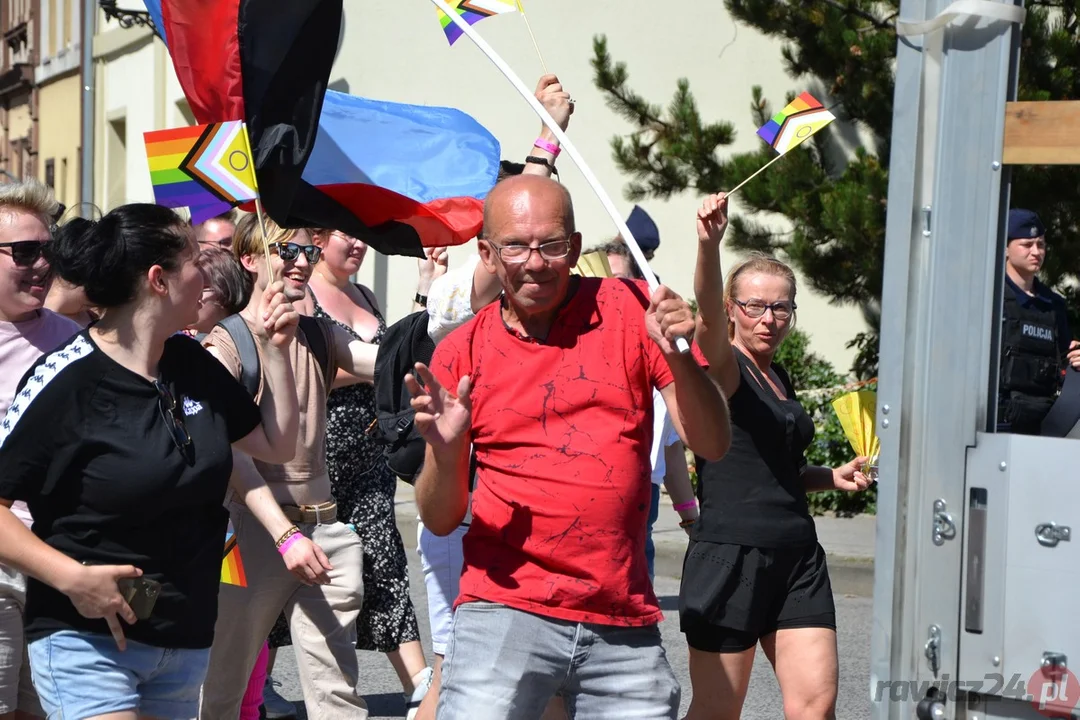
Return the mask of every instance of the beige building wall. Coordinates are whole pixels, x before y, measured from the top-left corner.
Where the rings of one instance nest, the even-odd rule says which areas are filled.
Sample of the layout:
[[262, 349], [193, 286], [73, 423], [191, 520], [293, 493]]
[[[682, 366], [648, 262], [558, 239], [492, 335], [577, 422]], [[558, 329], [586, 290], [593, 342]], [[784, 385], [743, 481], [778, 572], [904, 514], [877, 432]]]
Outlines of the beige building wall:
[[38, 179], [47, 182], [50, 166], [54, 192], [58, 201], [70, 208], [80, 203], [79, 172], [81, 137], [80, 109], [81, 105], [81, 87], [79, 78], [77, 73], [52, 82], [39, 89], [40, 112], [39, 121], [39, 156]]
[[194, 123], [163, 43], [144, 27], [120, 28], [115, 22], [99, 17], [94, 53], [96, 64], [95, 153], [95, 202], [104, 211], [128, 202], [154, 202], [142, 133]]
[[[627, 0], [617, 3], [548, 0], [526, 4], [529, 17], [548, 68], [557, 74], [577, 103], [568, 133], [625, 219], [634, 205], [621, 195], [626, 181], [611, 159], [610, 138], [630, 131], [630, 125], [606, 106], [602, 95], [592, 83], [592, 36], [605, 33], [612, 58], [627, 62], [632, 87], [650, 101], [667, 106], [680, 77], [688, 78], [704, 119], [733, 121], [737, 130], [736, 142], [723, 152], [744, 152], [760, 146], [749, 110], [752, 85], [759, 85], [778, 110], [788, 92], [806, 90], [784, 73], [780, 45], [742, 25], [736, 28], [721, 2], [695, 3], [692, 12], [657, 12], [655, 1]], [[501, 141], [503, 158], [522, 162], [541, 126], [538, 117], [491, 63], [465, 36], [449, 47], [429, 1], [374, 3], [346, 0], [344, 39], [331, 80], [346, 83], [351, 94], [408, 103], [453, 106], [470, 113]], [[661, 244], [652, 266], [664, 282], [686, 297], [692, 295], [692, 263], [696, 251], [695, 212], [702, 198], [689, 191], [665, 201], [649, 199], [641, 202], [660, 228]], [[813, 349], [847, 372], [853, 355], [843, 345], [865, 326], [856, 309], [835, 307], [804, 289], [799, 298], [799, 326], [811, 334]], [[543, 71], [521, 17], [512, 15], [489, 18], [474, 26], [532, 89]], [[378, 258], [372, 254], [361, 272], [361, 279], [376, 289], [391, 321], [410, 311], [416, 283], [416, 261], [408, 258]], [[573, 195], [579, 227], [588, 246], [612, 238], [618, 231], [566, 153], [557, 162], [562, 179]], [[474, 243], [452, 250], [451, 263], [459, 263], [476, 248]], [[737, 259], [729, 251], [723, 255], [726, 267]], [[744, 212], [736, 197], [731, 212]], [[782, 162], [767, 172], [783, 172]]]
[[53, 187], [57, 200], [72, 209], [80, 202], [79, 174], [81, 139], [81, 85], [79, 76], [81, 57], [80, 29], [81, 25], [80, 2], [71, 0], [41, 0], [41, 21], [38, 28], [39, 63], [35, 69], [35, 80], [39, 89], [38, 133], [39, 131], [37, 177]]
[[29, 137], [31, 128], [31, 114], [28, 100], [14, 105], [9, 109], [8, 118], [8, 134], [11, 139], [16, 139]]

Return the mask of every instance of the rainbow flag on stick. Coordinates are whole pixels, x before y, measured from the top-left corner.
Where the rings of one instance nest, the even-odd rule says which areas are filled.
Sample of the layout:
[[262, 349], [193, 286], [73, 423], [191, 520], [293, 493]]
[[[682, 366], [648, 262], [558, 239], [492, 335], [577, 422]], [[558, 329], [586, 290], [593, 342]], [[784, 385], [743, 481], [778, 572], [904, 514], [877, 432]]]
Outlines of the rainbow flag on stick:
[[758, 130], [757, 134], [781, 155], [796, 147], [835, 119], [831, 112], [824, 108], [821, 103], [807, 92], [803, 92]]
[[236, 537], [230, 521], [225, 542], [221, 572], [221, 583], [242, 587], [247, 587], [246, 576], [242, 563]]
[[160, 205], [172, 208], [190, 208], [192, 224], [198, 224], [242, 203], [253, 200], [259, 195], [246, 128], [241, 120], [143, 133], [155, 200]]
[[796, 98], [758, 130], [757, 134], [779, 154], [732, 189], [725, 194], [730, 196], [782, 157], [835, 119], [833, 115], [808, 93], [804, 92]]
[[[518, 12], [519, 7], [515, 0], [446, 0], [448, 4], [471, 25], [476, 23], [485, 18], [500, 14]], [[437, 9], [440, 24], [451, 45], [462, 36], [462, 32], [441, 9]]]

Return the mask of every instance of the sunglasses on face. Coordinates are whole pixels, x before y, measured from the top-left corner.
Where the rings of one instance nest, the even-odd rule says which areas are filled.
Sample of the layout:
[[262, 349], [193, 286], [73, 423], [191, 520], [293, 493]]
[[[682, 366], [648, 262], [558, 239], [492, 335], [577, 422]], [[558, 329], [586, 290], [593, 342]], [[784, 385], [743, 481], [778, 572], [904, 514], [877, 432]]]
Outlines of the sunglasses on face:
[[274, 243], [269, 246], [272, 251], [276, 252], [283, 261], [289, 262], [294, 261], [303, 253], [308, 263], [312, 265], [316, 264], [320, 259], [322, 250], [319, 246], [313, 245], [302, 245], [292, 242]]
[[23, 267], [30, 267], [36, 263], [38, 259], [42, 257], [45, 243], [38, 241], [18, 241], [12, 242], [0, 243], [0, 248], [10, 248], [10, 253], [16, 266]]
[[175, 398], [166, 386], [158, 380], [153, 383], [158, 394], [158, 405], [161, 416], [170, 432], [171, 438], [178, 449], [187, 457], [192, 440], [187, 430], [182, 417], [178, 411]]

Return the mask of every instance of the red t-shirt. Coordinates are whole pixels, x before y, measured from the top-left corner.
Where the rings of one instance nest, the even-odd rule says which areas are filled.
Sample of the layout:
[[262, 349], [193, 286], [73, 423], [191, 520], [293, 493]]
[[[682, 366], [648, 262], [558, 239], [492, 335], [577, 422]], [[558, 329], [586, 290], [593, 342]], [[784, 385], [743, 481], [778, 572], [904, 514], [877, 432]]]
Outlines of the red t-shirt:
[[464, 374], [472, 377], [473, 414], [471, 436], [478, 464], [471, 525], [464, 539], [464, 565], [457, 604], [482, 599], [552, 618], [609, 625], [650, 625], [663, 618], [648, 577], [644, 546], [650, 503], [650, 452], [653, 421], [652, 387], [662, 388], [674, 381], [668, 363], [644, 328], [648, 294], [646, 283], [582, 277], [577, 291], [559, 313], [545, 342], [521, 337], [504, 323], [499, 302], [488, 306], [437, 346], [431, 367], [440, 384], [455, 389]]

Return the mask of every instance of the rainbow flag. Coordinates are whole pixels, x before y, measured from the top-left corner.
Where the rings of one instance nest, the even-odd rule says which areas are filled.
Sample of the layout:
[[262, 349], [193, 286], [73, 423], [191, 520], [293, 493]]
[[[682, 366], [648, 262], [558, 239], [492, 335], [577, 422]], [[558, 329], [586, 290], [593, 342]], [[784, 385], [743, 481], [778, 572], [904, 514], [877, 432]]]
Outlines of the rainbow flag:
[[172, 208], [186, 207], [190, 209], [192, 223], [198, 224], [242, 203], [256, 199], [258, 192], [246, 128], [242, 120], [143, 133], [155, 200], [160, 205]]
[[757, 134], [781, 155], [796, 147], [835, 119], [834, 115], [824, 108], [821, 103], [808, 93], [803, 92], [758, 130]]
[[221, 583], [242, 587], [247, 587], [246, 576], [242, 563], [236, 537], [230, 521], [225, 542], [221, 572]]
[[[483, 19], [494, 15], [515, 12], [520, 8], [515, 0], [446, 0], [448, 4], [471, 25]], [[437, 12], [441, 26], [451, 46], [463, 33], [442, 10], [437, 8]]]

